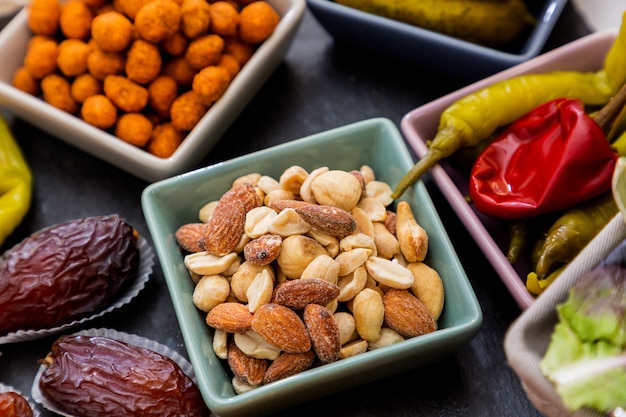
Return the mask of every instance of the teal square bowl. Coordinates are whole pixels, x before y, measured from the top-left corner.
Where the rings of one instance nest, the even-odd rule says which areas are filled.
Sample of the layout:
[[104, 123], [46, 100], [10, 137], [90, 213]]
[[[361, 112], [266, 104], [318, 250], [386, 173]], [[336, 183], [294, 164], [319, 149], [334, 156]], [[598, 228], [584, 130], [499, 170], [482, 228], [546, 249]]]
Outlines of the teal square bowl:
[[199, 387], [209, 408], [221, 417], [266, 415], [291, 406], [414, 368], [450, 355], [476, 335], [482, 325], [482, 313], [473, 290], [428, 193], [420, 181], [402, 196], [412, 205], [417, 220], [429, 234], [429, 253], [425, 261], [439, 272], [445, 288], [445, 306], [439, 319], [437, 331], [383, 348], [327, 364], [241, 394], [235, 394], [231, 384], [232, 374], [212, 350], [213, 332], [205, 322], [205, 313], [196, 309], [192, 301], [194, 285], [183, 263], [184, 254], [177, 245], [174, 234], [180, 225], [198, 221], [199, 209], [208, 202], [219, 199], [237, 177], [255, 172], [278, 178], [285, 169], [297, 164], [308, 171], [325, 165], [331, 169], [353, 170], [369, 164], [379, 179], [394, 186], [414, 163], [401, 136], [392, 122], [381, 117], [344, 126], [233, 159], [149, 185], [142, 194], [142, 207], [168, 287]]

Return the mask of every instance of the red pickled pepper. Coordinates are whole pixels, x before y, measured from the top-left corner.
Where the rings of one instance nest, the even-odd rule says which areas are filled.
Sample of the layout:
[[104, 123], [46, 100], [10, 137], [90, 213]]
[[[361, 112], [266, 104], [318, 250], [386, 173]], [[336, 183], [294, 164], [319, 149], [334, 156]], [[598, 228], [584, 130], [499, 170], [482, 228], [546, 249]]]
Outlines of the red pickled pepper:
[[583, 103], [579, 99], [562, 98], [547, 102], [511, 124], [483, 151], [474, 164], [470, 178], [470, 196], [476, 209], [482, 213], [498, 218], [519, 219], [547, 213], [571, 207], [609, 190], [614, 167], [618, 156], [612, 149], [601, 126], [593, 118], [586, 114]]

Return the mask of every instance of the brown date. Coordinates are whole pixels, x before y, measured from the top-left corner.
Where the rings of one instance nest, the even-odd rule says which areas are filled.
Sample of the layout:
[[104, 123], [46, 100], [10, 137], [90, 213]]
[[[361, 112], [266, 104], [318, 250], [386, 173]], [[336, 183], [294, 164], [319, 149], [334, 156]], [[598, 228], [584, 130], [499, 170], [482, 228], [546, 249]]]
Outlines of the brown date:
[[90, 315], [106, 307], [122, 287], [136, 277], [139, 264], [139, 253], [136, 233], [132, 226], [118, 215], [108, 215], [83, 218], [54, 225], [33, 234], [5, 253], [0, 259], [0, 336], [22, 329], [41, 329], [55, 327]]
[[196, 385], [173, 360], [154, 351], [110, 338], [101, 336], [72, 335], [59, 337], [53, 344], [51, 351], [42, 363], [45, 367], [40, 378], [39, 387], [42, 395], [66, 413], [83, 417], [130, 417], [134, 416], [153, 417], [208, 417], [210, 413]]
[[33, 417], [33, 412], [27, 400], [21, 395], [16, 392], [5, 392], [0, 394], [0, 416], [5, 417]]

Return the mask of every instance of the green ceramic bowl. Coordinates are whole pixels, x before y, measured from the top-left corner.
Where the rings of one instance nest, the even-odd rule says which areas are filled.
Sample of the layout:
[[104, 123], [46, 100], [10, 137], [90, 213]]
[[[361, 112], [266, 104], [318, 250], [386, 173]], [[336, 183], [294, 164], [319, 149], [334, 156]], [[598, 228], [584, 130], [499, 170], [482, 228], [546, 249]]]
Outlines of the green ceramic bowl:
[[212, 351], [212, 331], [205, 323], [205, 314], [195, 308], [192, 302], [193, 284], [183, 264], [183, 255], [173, 236], [177, 228], [184, 223], [197, 222], [199, 209], [209, 201], [218, 199], [229, 188], [235, 178], [253, 172], [278, 177], [289, 166], [298, 165], [310, 171], [321, 166], [346, 170], [358, 169], [365, 164], [371, 166], [379, 179], [387, 182], [393, 187], [414, 163], [398, 130], [390, 120], [378, 118], [355, 123], [254, 153], [152, 184], [145, 189], [142, 196], [142, 207], [168, 287], [199, 387], [208, 406], [221, 417], [265, 415], [288, 407], [434, 361], [451, 354], [474, 337], [482, 325], [482, 313], [476, 297], [423, 183], [419, 182], [404, 195], [415, 211], [417, 220], [429, 234], [429, 253], [426, 262], [440, 272], [445, 288], [445, 307], [438, 321], [439, 329], [435, 332], [380, 349], [318, 367], [239, 395], [235, 393], [231, 385], [232, 375], [225, 365]]

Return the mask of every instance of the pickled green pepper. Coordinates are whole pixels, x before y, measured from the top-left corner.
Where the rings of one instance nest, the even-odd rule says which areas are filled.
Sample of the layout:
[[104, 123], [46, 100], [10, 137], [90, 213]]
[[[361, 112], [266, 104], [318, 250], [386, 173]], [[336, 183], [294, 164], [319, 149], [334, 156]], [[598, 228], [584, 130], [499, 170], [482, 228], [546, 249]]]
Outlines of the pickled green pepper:
[[0, 115], [0, 246], [4, 241], [14, 230], [21, 222], [27, 213], [30, 206], [32, 193], [32, 173], [4, 118]]
[[447, 158], [460, 149], [476, 145], [494, 133], [497, 128], [510, 124], [538, 106], [554, 99], [567, 97], [580, 99], [584, 104], [597, 106], [606, 104], [626, 81], [626, 25], [624, 18], [619, 33], [604, 59], [603, 68], [595, 72], [564, 71], [524, 74], [495, 83], [465, 96], [450, 105], [441, 115], [437, 132], [426, 153], [399, 182], [392, 194], [393, 198], [398, 198], [427, 171], [443, 159]]

